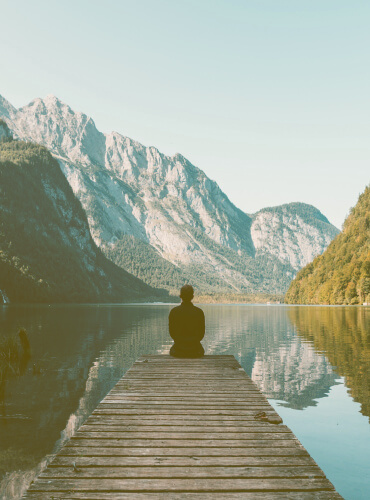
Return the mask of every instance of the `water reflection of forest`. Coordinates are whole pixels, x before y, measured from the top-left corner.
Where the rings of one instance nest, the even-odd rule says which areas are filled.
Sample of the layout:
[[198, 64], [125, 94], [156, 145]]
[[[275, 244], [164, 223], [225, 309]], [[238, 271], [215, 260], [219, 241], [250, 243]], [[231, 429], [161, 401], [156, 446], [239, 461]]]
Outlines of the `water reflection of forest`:
[[361, 411], [365, 416], [370, 416], [370, 309], [361, 307], [348, 307], [344, 308], [328, 307], [295, 307], [288, 310], [290, 319], [297, 330], [297, 334], [303, 338], [312, 341], [316, 350], [324, 353], [339, 375], [344, 376], [351, 395], [355, 401], [361, 403]]

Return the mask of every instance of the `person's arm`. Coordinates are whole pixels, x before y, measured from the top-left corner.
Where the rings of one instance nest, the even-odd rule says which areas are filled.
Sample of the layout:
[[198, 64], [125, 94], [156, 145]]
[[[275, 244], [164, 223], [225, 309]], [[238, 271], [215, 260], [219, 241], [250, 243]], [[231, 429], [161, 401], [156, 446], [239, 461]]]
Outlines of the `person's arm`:
[[204, 338], [205, 332], [205, 316], [203, 311], [201, 309], [200, 311], [200, 318], [199, 335], [199, 340], [201, 340]]
[[177, 324], [173, 310], [171, 310], [169, 316], [169, 331], [171, 338], [175, 341], [177, 340], [178, 334], [177, 336], [178, 330]]

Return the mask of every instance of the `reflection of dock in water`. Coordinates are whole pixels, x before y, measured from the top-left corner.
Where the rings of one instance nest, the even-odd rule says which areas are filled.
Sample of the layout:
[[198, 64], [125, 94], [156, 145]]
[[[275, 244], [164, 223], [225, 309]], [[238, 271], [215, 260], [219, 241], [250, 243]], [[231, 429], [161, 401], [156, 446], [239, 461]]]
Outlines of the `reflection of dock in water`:
[[342, 499], [322, 472], [287, 426], [275, 424], [279, 417], [233, 356], [206, 356], [200, 359], [176, 359], [166, 355], [153, 355], [140, 358], [108, 394], [35, 482], [31, 486], [24, 498], [43, 500], [68, 498], [91, 499], [178, 499], [182, 498], [297, 499]]

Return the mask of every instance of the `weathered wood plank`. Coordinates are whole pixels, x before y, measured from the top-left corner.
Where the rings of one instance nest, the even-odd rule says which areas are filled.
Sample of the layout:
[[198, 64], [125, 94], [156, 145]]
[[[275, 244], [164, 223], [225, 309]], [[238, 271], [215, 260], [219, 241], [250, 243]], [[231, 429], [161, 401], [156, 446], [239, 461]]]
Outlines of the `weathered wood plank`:
[[223, 398], [219, 396], [215, 397], [191, 396], [184, 396], [180, 395], [177, 397], [164, 397], [147, 394], [140, 396], [132, 396], [127, 393], [124, 395], [119, 395], [111, 394], [103, 399], [100, 404], [120, 402], [126, 403], [149, 404], [175, 404], [182, 403], [187, 405], [191, 405], [191, 403], [198, 405], [203, 402], [208, 405], [212, 405], [220, 403], [227, 406], [234, 405], [259, 404], [268, 405], [267, 400], [257, 395], [249, 395], [241, 398], [229, 396]]
[[209, 466], [204, 467], [196, 465], [192, 467], [175, 466], [157, 466], [151, 467], [143, 466], [121, 467], [117, 466], [111, 467], [86, 467], [82, 468], [77, 466], [75, 468], [57, 467], [49, 468], [40, 475], [39, 478], [81, 479], [130, 478], [189, 478], [189, 474], [192, 478], [294, 478], [324, 478], [324, 473], [316, 466], [307, 466], [285, 467], [278, 466], [262, 467], [235, 467], [219, 466], [215, 467]]
[[[147, 384], [139, 383], [126, 383], [119, 387], [119, 390], [123, 390], [125, 392], [147, 392], [152, 393], [155, 389], [159, 392], [164, 392], [169, 393], [174, 392], [182, 394], [187, 392], [198, 393], [206, 392], [210, 395], [214, 392], [219, 391], [224, 394], [229, 394], [238, 393], [238, 389], [234, 385], [224, 386], [220, 389], [220, 384], [202, 384], [201, 386], [194, 383], [184, 384], [179, 388], [175, 386], [178, 384], [169, 384], [163, 383], [160, 379], [154, 384], [151, 382]], [[241, 390], [242, 393], [249, 392], [253, 389], [246, 388]]]
[[158, 388], [144, 389], [139, 389], [131, 388], [133, 389], [118, 390], [114, 389], [110, 391], [109, 396], [116, 396], [145, 397], [149, 396], [156, 397], [179, 398], [196, 397], [201, 398], [205, 397], [222, 399], [227, 398], [244, 398], [250, 396], [254, 397], [257, 396], [264, 399], [260, 392], [256, 390], [240, 391], [223, 391], [209, 390], [207, 391], [203, 389], [201, 390], [194, 389], [188, 390], [184, 390], [166, 389], [158, 390]]
[[[196, 377], [196, 381], [201, 384], [203, 380], [209, 380], [210, 375], [206, 373], [202, 374], [194, 374], [177, 373], [170, 376], [171, 381], [189, 381], [194, 383], [194, 377]], [[141, 375], [127, 373], [125, 378], [129, 383], [133, 381], [147, 381], [160, 379], [162, 380], [165, 374], [161, 373], [155, 374], [156, 373], [140, 374]], [[215, 382], [219, 381], [221, 382], [226, 381], [226, 383], [237, 382], [241, 383], [245, 380], [248, 380], [247, 375], [237, 374], [229, 374], [224, 376], [220, 376], [212, 375], [212, 382], [215, 386]]]
[[[144, 415], [131, 415], [125, 416], [119, 415], [97, 415], [91, 416], [85, 421], [85, 425], [101, 425], [126, 427], [133, 426], [145, 427], [147, 426], [166, 427], [170, 426], [178, 428], [181, 427], [185, 432], [188, 426], [200, 428], [205, 427], [219, 427], [226, 432], [229, 427], [242, 428], [246, 427], [263, 428], [270, 428], [272, 424], [267, 423], [257, 420], [253, 415], [241, 417], [219, 416], [212, 415], [210, 416], [204, 416], [201, 420], [198, 415]], [[279, 425], [278, 429], [284, 429], [285, 425]]]
[[242, 392], [255, 391], [259, 390], [257, 386], [250, 381], [246, 380], [236, 384], [235, 381], [229, 381], [225, 380], [225, 384], [220, 385], [217, 381], [213, 382], [210, 378], [204, 380], [200, 383], [198, 383], [198, 379], [194, 378], [190, 379], [184, 379], [184, 383], [180, 385], [178, 380], [172, 380], [169, 378], [163, 377], [158, 380], [158, 386], [153, 386], [150, 380], [134, 379], [130, 381], [122, 380], [112, 389], [119, 390], [122, 388], [125, 390], [127, 386], [148, 388], [150, 390], [160, 388], [160, 392], [166, 392], [164, 387], [173, 388], [176, 392], [180, 391], [195, 390], [206, 392], [214, 390], [216, 391], [223, 392], [230, 390]]
[[156, 390], [159, 392], [165, 392], [169, 394], [175, 392], [180, 394], [190, 392], [193, 394], [206, 392], [209, 396], [215, 392], [219, 392], [223, 394], [238, 394], [238, 392], [242, 393], [254, 391], [255, 389], [251, 387], [246, 387], [242, 390], [240, 383], [236, 388], [234, 384], [230, 385], [225, 385], [220, 388], [220, 384], [209, 384], [203, 383], [200, 385], [193, 382], [191, 383], [183, 383], [180, 388], [177, 383], [165, 383], [159, 378], [154, 384], [151, 380], [149, 383], [136, 382], [126, 383], [116, 389], [118, 389], [126, 393], [135, 392], [147, 392], [152, 393]]
[[236, 448], [255, 447], [294, 447], [298, 446], [298, 442], [294, 438], [286, 439], [275, 439], [269, 438], [265, 440], [261, 439], [236, 439], [232, 440], [226, 439], [183, 439], [152, 439], [138, 438], [134, 439], [124, 438], [120, 439], [118, 438], [114, 439], [109, 437], [105, 438], [95, 438], [89, 439], [75, 435], [71, 439], [67, 445], [71, 447], [75, 446], [98, 447], [102, 446], [109, 447], [201, 447], [205, 448], [212, 447], [232, 447]]
[[50, 500], [54, 499], [73, 500], [201, 500], [298, 500], [343, 500], [339, 494], [333, 491], [299, 492], [233, 492], [218, 492], [186, 493], [167, 492], [153, 493], [149, 492], [143, 493], [132, 492], [128, 493], [116, 492], [83, 492], [74, 490], [73, 492], [68, 492], [68, 496], [63, 492], [53, 492], [52, 498], [48, 492], [29, 492], [27, 498], [31, 500]]
[[169, 399], [190, 398], [197, 398], [204, 397], [208, 399], [220, 399], [224, 400], [224, 398], [241, 399], [258, 397], [262, 400], [266, 399], [261, 393], [255, 390], [253, 391], [246, 391], [242, 392], [232, 391], [220, 393], [211, 392], [207, 390], [196, 390], [192, 389], [187, 391], [167, 388], [167, 390], [158, 390], [158, 388], [153, 388], [150, 390], [144, 389], [138, 390], [133, 389], [117, 390], [112, 390], [106, 397], [110, 396], [129, 397], [134, 398], [157, 397]]
[[[172, 374], [184, 373], [188, 379], [192, 375], [203, 374], [207, 374], [219, 376], [224, 376], [228, 374], [232, 376], [241, 376], [245, 377], [246, 373], [245, 371], [237, 366], [228, 366], [228, 364], [220, 365], [216, 363], [213, 366], [205, 364], [204, 366], [183, 365], [169, 367], [150, 364], [132, 368], [125, 373], [127, 374], [136, 374], [139, 378], [143, 375], [160, 373], [165, 374]], [[253, 383], [253, 382], [249, 377], [247, 381]]]
[[245, 372], [244, 373], [234, 369], [219, 369], [215, 368], [211, 370], [206, 368], [202, 370], [198, 369], [191, 370], [191, 374], [188, 369], [183, 369], [175, 368], [171, 370], [159, 369], [154, 369], [150, 366], [145, 369], [140, 369], [130, 370], [126, 372], [126, 377], [128, 378], [132, 376], [133, 378], [160, 377], [176, 378], [179, 376], [184, 376], [185, 378], [202, 377], [209, 379], [217, 378], [236, 379], [247, 379], [249, 383], [249, 379]]
[[201, 408], [203, 407], [195, 408], [187, 407], [179, 409], [178, 407], [172, 408], [167, 406], [154, 408], [152, 407], [147, 408], [144, 406], [140, 406], [142, 407], [104, 408], [99, 407], [91, 413], [93, 416], [106, 414], [115, 415], [159, 415], [183, 415], [181, 416], [196, 415], [200, 418], [208, 416], [220, 416], [224, 415], [229, 416], [255, 416], [258, 411], [263, 411], [267, 414], [276, 415], [278, 414], [271, 408], [261, 407], [253, 407], [253, 409], [245, 409], [233, 408], [223, 409], [222, 407], [214, 408]]
[[128, 479], [94, 479], [90, 478], [86, 479], [55, 479], [51, 480], [41, 477], [30, 487], [30, 491], [69, 491], [75, 489], [87, 491], [133, 491], [137, 492], [142, 491], [175, 491], [188, 492], [236, 491], [240, 492], [245, 491], [299, 491], [306, 490], [310, 491], [321, 490], [329, 490], [334, 489], [328, 480], [319, 478], [308, 478], [300, 479], [291, 478], [287, 479], [283, 478], [254, 478], [242, 479], [238, 478], [226, 479], [191, 478], [187, 479], [144, 479], [140, 478]]
[[[221, 406], [216, 404], [217, 403], [206, 402], [203, 404], [201, 400], [199, 402], [173, 401], [164, 402], [159, 399], [158, 400], [144, 401], [143, 402], [137, 401], [133, 403], [129, 402], [106, 402], [102, 401], [97, 408], [101, 409], [114, 408], [118, 409], [131, 408], [153, 408], [153, 406], [161, 408], [169, 408], [174, 407], [178, 409], [196, 408], [205, 409], [217, 409]], [[253, 408], [262, 409], [269, 408], [269, 404], [267, 402], [259, 401], [249, 401], [247, 402], [238, 402], [236, 403], [228, 402], [222, 405], [222, 409], [240, 409]]]
[[257, 467], [284, 466], [284, 467], [311, 466], [316, 465], [313, 459], [309, 456], [245, 456], [241, 457], [225, 456], [216, 456], [212, 457], [206, 456], [185, 456], [181, 457], [165, 456], [142, 456], [139, 463], [136, 457], [117, 456], [111, 457], [110, 456], [96, 457], [82, 456], [77, 458], [74, 456], [62, 456], [58, 455], [49, 466], [50, 468], [59, 467], [69, 467], [73, 468], [92, 467], [109, 467], [156, 466], [220, 466]]
[[[175, 425], [188, 425], [185, 423], [189, 421], [189, 425], [194, 425], [194, 420], [199, 425], [217, 424], [218, 421], [222, 425], [226, 425], [235, 421], [236, 425], [242, 424], [248, 425], [252, 422], [258, 423], [255, 417], [256, 411], [245, 412], [241, 415], [237, 415], [209, 414], [209, 412], [200, 414], [198, 412], [194, 414], [189, 412], [177, 414], [172, 411], [171, 414], [163, 413], [158, 413], [152, 414], [148, 412], [142, 412], [131, 414], [124, 413], [124, 414], [115, 412], [111, 414], [106, 409], [102, 412], [94, 412], [85, 422], [96, 422], [104, 420], [108, 422], [113, 420], [120, 421], [124, 421], [128, 423], [135, 421], [141, 421], [146, 424], [146, 420], [165, 425], [168, 421], [173, 421]], [[276, 415], [276, 411], [264, 410], [267, 415]]]
[[[157, 354], [143, 354], [138, 358], [138, 362], [148, 359], [151, 360], [153, 359], [157, 361], [164, 362], [169, 360], [175, 363], [176, 362], [184, 361], [184, 358], [175, 358], [168, 354], [159, 355]], [[232, 361], [236, 361], [235, 357], [232, 355], [223, 354], [225, 355], [212, 355], [208, 354], [203, 357], [191, 359], [188, 361], [195, 362], [204, 360], [215, 359], [221, 359], [219, 360], [226, 359]]]
[[127, 393], [111, 393], [105, 397], [102, 401], [103, 402], [121, 401], [136, 402], [140, 403], [148, 401], [161, 401], [164, 403], [170, 402], [177, 403], [181, 401], [188, 402], [194, 402], [199, 403], [200, 400], [209, 403], [222, 403], [231, 404], [235, 403], [256, 402], [267, 403], [267, 400], [257, 393], [255, 394], [249, 394], [242, 396], [234, 396], [230, 394], [223, 396], [202, 395], [192, 394], [187, 395], [179, 394], [175, 396], [171, 395], [165, 396], [148, 393], [137, 395]]
[[221, 441], [226, 440], [230, 442], [238, 441], [242, 444], [246, 441], [255, 440], [286, 440], [295, 439], [294, 435], [290, 432], [274, 432], [275, 429], [270, 429], [270, 432], [263, 431], [259, 432], [250, 431], [250, 432], [229, 433], [195, 432], [178, 432], [158, 430], [154, 431], [147, 431], [143, 430], [138, 432], [133, 431], [129, 432], [124, 430], [118, 431], [106, 431], [105, 429], [96, 431], [77, 431], [72, 439], [88, 439], [93, 440], [97, 439], [122, 440], [133, 440], [131, 439], [150, 440], [196, 440], [201, 441], [201, 446], [204, 441], [216, 440]]
[[138, 380], [131, 380], [130, 382], [126, 381], [119, 384], [117, 388], [127, 389], [138, 388], [153, 390], [153, 388], [161, 388], [161, 390], [166, 390], [166, 387], [169, 391], [178, 390], [180, 391], [185, 390], [196, 390], [201, 389], [207, 391], [217, 390], [218, 389], [224, 392], [230, 392], [240, 390], [253, 390], [255, 387], [246, 385], [243, 389], [243, 384], [238, 384], [237, 386], [233, 383], [230, 384], [225, 382], [224, 384], [210, 382], [208, 381], [204, 381], [200, 384], [193, 380], [182, 381], [180, 388], [178, 381], [174, 382], [170, 381], [165, 381], [159, 378], [154, 386], [152, 381]]
[[267, 456], [309, 456], [307, 451], [303, 448], [293, 447], [286, 447], [282, 448], [272, 447], [243, 447], [239, 448], [217, 447], [169, 447], [165, 448], [149, 446], [145, 447], [113, 447], [101, 446], [93, 447], [83, 446], [76, 443], [72, 447], [67, 443], [58, 454], [58, 456], [128, 456], [133, 456], [137, 457], [144, 456], [209, 456], [207, 457], [219, 456], [226, 457], [231, 456], [235, 457], [256, 456], [262, 457]]
[[130, 425], [126, 422], [123, 424], [109, 424], [106, 420], [101, 423], [93, 424], [89, 422], [81, 426], [78, 431], [82, 433], [87, 432], [132, 432], [137, 433], [146, 432], [144, 433], [152, 432], [159, 433], [157, 432], [175, 433], [181, 430], [181, 434], [190, 437], [188, 433], [198, 433], [202, 434], [207, 433], [207, 435], [218, 433], [227, 434], [230, 438], [234, 433], [241, 437], [245, 433], [251, 432], [256, 433], [264, 433], [268, 432], [281, 433], [291, 433], [288, 427], [283, 425], [262, 424], [251, 422], [247, 425], [241, 426], [200, 426], [168, 425], [159, 424], [151, 425]]

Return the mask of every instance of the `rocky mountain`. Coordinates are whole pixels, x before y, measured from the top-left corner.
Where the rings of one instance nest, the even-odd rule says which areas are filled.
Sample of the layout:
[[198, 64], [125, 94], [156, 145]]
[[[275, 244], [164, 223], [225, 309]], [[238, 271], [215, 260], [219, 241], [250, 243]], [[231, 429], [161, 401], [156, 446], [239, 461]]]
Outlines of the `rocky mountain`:
[[292, 266], [295, 271], [299, 270], [323, 251], [339, 231], [331, 225], [327, 218], [317, 209], [313, 206], [301, 203], [291, 203], [275, 207], [262, 209], [254, 215], [251, 229], [252, 239], [258, 255], [271, 254], [275, 256], [281, 261]]
[[[85, 213], [60, 169], [59, 165], [46, 148], [37, 144], [11, 140], [1, 140], [0, 148], [0, 302], [57, 302], [90, 302], [125, 301], [166, 298], [167, 293], [155, 290], [109, 261], [96, 246], [91, 237]], [[0, 131], [6, 127], [0, 125]]]
[[291, 303], [316, 304], [355, 304], [370, 303], [370, 185], [360, 196], [357, 203], [344, 223], [343, 231], [338, 235], [323, 254], [317, 257], [297, 274], [296, 279], [292, 282], [286, 295], [286, 302]]
[[204, 292], [285, 292], [291, 280], [299, 269], [323, 251], [338, 232], [316, 208], [298, 203], [265, 209], [251, 216], [238, 209], [212, 180], [180, 154], [166, 156], [153, 147], [147, 147], [115, 132], [104, 134], [98, 131], [92, 119], [82, 113], [77, 113], [53, 96], [47, 96], [17, 110], [4, 99], [0, 97], [0, 114], [17, 138], [44, 144], [57, 159], [64, 174], [86, 212], [91, 233], [95, 242], [111, 260], [152, 285], [173, 290], [189, 279]]

